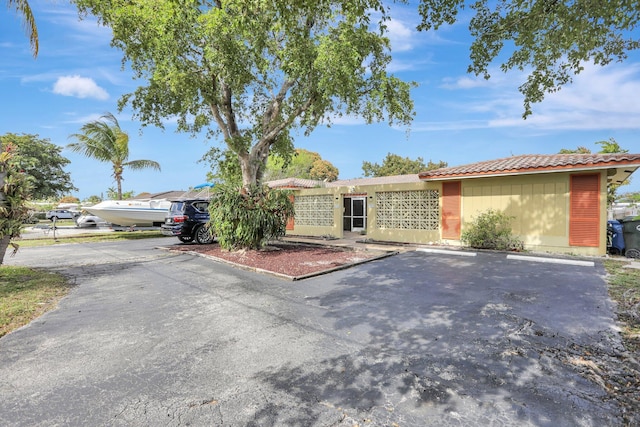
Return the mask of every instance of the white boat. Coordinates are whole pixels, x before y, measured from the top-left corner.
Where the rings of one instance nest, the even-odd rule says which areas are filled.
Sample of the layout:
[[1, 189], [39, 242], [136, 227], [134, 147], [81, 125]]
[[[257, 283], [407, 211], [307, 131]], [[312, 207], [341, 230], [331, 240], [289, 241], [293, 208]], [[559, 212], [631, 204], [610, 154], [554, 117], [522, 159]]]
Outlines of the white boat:
[[165, 199], [137, 199], [135, 200], [110, 200], [104, 201], [93, 206], [82, 207], [82, 209], [105, 220], [107, 222], [115, 225], [131, 227], [135, 226], [140, 227], [159, 226], [164, 222], [171, 204], [171, 202]]

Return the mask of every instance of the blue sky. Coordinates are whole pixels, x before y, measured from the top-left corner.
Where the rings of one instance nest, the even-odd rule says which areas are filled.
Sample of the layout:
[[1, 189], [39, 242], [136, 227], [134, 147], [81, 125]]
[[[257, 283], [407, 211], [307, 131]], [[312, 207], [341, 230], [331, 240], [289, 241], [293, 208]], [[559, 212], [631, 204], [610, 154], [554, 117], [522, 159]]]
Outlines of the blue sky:
[[[640, 53], [634, 53], [626, 62], [602, 68], [587, 65], [573, 83], [534, 106], [534, 115], [522, 120], [522, 95], [516, 90], [524, 81], [526, 75], [514, 72], [503, 74], [496, 63], [489, 81], [466, 73], [471, 39], [465, 22], [433, 32], [418, 32], [414, 29], [419, 21], [415, 6], [393, 5], [394, 20], [389, 25], [393, 51], [392, 71], [400, 78], [417, 82], [419, 86], [412, 93], [417, 114], [408, 134], [404, 128], [391, 128], [385, 123], [366, 125], [357, 119], [340, 119], [329, 128], [319, 128], [308, 137], [299, 132], [295, 140], [297, 147], [317, 152], [340, 170], [340, 179], [362, 177], [362, 161], [381, 163], [388, 152], [412, 158], [447, 162], [451, 166], [521, 154], [553, 154], [564, 148], [587, 147], [597, 152], [596, 141], [612, 138], [632, 153], [640, 153]], [[63, 147], [70, 143], [69, 135], [77, 132], [84, 123], [98, 118], [105, 112], [117, 113], [117, 99], [144, 83], [133, 79], [130, 70], [121, 68], [121, 52], [110, 46], [110, 30], [98, 26], [93, 19], [79, 20], [75, 8], [63, 0], [30, 0], [39, 30], [40, 50], [37, 60], [32, 57], [27, 39], [16, 13], [0, 6], [0, 91], [2, 95], [0, 133], [37, 134]], [[125, 110], [117, 115], [121, 127], [130, 134], [130, 159], [151, 159], [160, 163], [162, 171], [125, 171], [123, 191], [152, 192], [187, 189], [205, 181], [207, 165], [197, 162], [211, 145], [219, 142], [177, 133], [170, 122], [164, 131], [132, 121], [132, 111]], [[78, 191], [74, 195], [80, 198], [104, 194], [109, 187], [115, 187], [109, 166], [64, 150], [63, 155], [71, 160], [68, 170]], [[631, 185], [621, 188], [621, 192], [640, 191], [640, 176], [635, 176]]]

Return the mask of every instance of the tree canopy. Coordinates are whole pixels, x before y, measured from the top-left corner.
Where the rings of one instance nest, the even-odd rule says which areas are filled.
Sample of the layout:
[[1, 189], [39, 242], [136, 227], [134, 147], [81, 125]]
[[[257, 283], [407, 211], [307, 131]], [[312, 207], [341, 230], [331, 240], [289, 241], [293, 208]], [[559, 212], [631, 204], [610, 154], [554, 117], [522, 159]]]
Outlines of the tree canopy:
[[280, 156], [269, 156], [264, 177], [266, 181], [292, 177], [332, 182], [336, 180], [340, 171], [330, 162], [321, 158], [317, 152], [313, 152], [303, 149], [296, 149], [294, 154], [288, 162]]
[[116, 196], [119, 201], [123, 198], [122, 185], [124, 169], [140, 170], [150, 168], [160, 171], [160, 165], [154, 160], [129, 160], [129, 135], [121, 129], [117, 120], [112, 114], [107, 113], [98, 120], [92, 121], [82, 126], [80, 133], [69, 135], [77, 141], [66, 146], [73, 151], [105, 163], [111, 163], [113, 171], [113, 177], [116, 182], [117, 188]]
[[388, 153], [381, 164], [364, 161], [362, 165], [363, 172], [365, 177], [376, 177], [409, 174], [416, 174], [424, 171], [437, 169], [448, 166], [446, 162], [440, 161], [435, 163], [429, 160], [428, 164], [425, 164], [423, 158], [419, 157], [413, 160], [408, 157], [402, 157], [396, 154]]
[[586, 64], [606, 65], [612, 62], [625, 60], [629, 52], [638, 49], [640, 45], [637, 29], [640, 17], [640, 0], [579, 0], [565, 1], [543, 0], [421, 0], [419, 7], [422, 20], [419, 30], [437, 29], [444, 24], [453, 24], [458, 18], [458, 13], [465, 8], [475, 11], [468, 27], [474, 39], [470, 49], [470, 65], [468, 71], [489, 78], [489, 66], [497, 58], [508, 57], [500, 66], [502, 71], [517, 70], [528, 72], [528, 78], [519, 88], [524, 97], [524, 118], [531, 114], [531, 104], [542, 101], [546, 93], [554, 92], [572, 81], [573, 76], [581, 72]]
[[239, 0], [185, 0], [181, 1], [163, 0], [73, 0], [82, 14], [91, 13], [112, 30], [112, 45], [122, 50], [124, 63], [132, 68], [135, 76], [144, 84], [118, 101], [120, 109], [130, 104], [143, 125], [163, 126], [163, 119], [176, 118], [178, 130], [196, 133], [208, 130], [221, 136], [228, 147], [238, 158], [245, 188], [260, 181], [270, 152], [288, 153], [293, 150], [291, 131], [298, 128], [308, 134], [318, 125], [331, 123], [332, 117], [346, 115], [363, 118], [366, 123], [386, 120], [391, 124], [408, 125], [413, 117], [413, 104], [410, 98], [411, 85], [386, 72], [391, 59], [385, 23], [389, 18], [382, 0], [349, 0], [309, 1], [274, 0], [267, 2]]
[[76, 190], [72, 182], [70, 173], [64, 171], [64, 167], [69, 164], [70, 160], [61, 155], [62, 147], [50, 142], [48, 139], [44, 139], [35, 134], [18, 134], [8, 133], [0, 137], [0, 142], [3, 148], [12, 145], [17, 148], [17, 152], [12, 162], [24, 173], [31, 186], [31, 197], [38, 200], [57, 198]]

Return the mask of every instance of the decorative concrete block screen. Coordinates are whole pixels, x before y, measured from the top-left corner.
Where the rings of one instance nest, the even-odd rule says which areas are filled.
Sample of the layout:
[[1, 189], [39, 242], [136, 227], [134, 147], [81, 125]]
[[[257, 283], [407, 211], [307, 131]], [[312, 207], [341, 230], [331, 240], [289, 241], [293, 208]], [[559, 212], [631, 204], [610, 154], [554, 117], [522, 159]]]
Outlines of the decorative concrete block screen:
[[377, 212], [376, 219], [377, 227], [381, 229], [428, 230], [431, 231], [439, 229], [440, 216], [439, 201], [439, 192], [436, 190], [419, 190], [415, 191], [406, 191], [380, 192], [376, 193], [377, 203]]
[[295, 226], [334, 226], [334, 218], [333, 195], [301, 195], [295, 197], [294, 201], [295, 217]]

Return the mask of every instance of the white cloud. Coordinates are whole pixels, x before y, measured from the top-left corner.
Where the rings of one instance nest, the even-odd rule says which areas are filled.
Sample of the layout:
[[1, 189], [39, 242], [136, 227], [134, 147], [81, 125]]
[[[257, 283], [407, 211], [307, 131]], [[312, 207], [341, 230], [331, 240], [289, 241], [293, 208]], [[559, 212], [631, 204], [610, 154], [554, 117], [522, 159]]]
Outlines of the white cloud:
[[415, 33], [406, 25], [401, 21], [396, 19], [392, 19], [386, 23], [388, 32], [387, 35], [391, 43], [392, 51], [396, 52], [400, 52], [412, 50], [414, 46], [413, 38]]
[[494, 84], [490, 81], [481, 77], [477, 77], [461, 76], [463, 77], [453, 78], [448, 77], [443, 79], [443, 83], [439, 86], [442, 87], [440, 88], [453, 90], [462, 89], [473, 89], [479, 87], [488, 87]]
[[53, 93], [66, 96], [71, 96], [81, 98], [92, 98], [100, 100], [105, 100], [109, 98], [108, 93], [94, 82], [91, 78], [82, 77], [78, 75], [72, 76], [64, 76], [58, 78], [53, 87]]
[[518, 128], [537, 131], [570, 130], [640, 129], [640, 104], [637, 98], [640, 91], [640, 63], [603, 66], [586, 65], [584, 71], [575, 77], [573, 83], [566, 85], [559, 91], [546, 95], [544, 101], [532, 105], [533, 113], [525, 120], [521, 119], [524, 111], [523, 96], [517, 89], [526, 79], [526, 73], [510, 72], [506, 74], [494, 73], [488, 82], [483, 79], [466, 76], [443, 79], [444, 84], [440, 85], [441, 89], [458, 90], [458, 96], [446, 104], [450, 108], [464, 112], [468, 118], [457, 127], [452, 123], [424, 122], [417, 127], [421, 130], [446, 129], [495, 128]]

